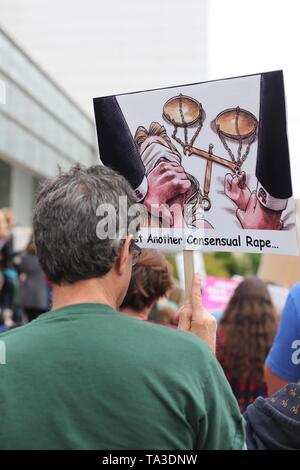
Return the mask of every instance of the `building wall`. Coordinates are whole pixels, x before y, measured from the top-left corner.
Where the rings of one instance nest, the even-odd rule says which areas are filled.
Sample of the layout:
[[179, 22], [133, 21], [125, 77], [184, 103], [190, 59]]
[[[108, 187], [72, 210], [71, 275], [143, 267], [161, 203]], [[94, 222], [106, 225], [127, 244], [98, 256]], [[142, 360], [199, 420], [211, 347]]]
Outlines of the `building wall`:
[[10, 205], [15, 212], [18, 223], [23, 225], [30, 224], [33, 200], [33, 190], [36, 179], [54, 176], [57, 172], [59, 167], [66, 169], [77, 161], [88, 166], [98, 161], [96, 146], [94, 123], [12, 40], [4, 31], [0, 30], [0, 82], [4, 83], [6, 95], [5, 103], [0, 103], [0, 164], [0, 186], [0, 206]]
[[10, 206], [13, 208], [16, 219], [20, 225], [27, 225], [29, 220], [31, 221], [33, 205], [33, 180], [32, 175], [29, 170], [27, 170], [13, 166], [12, 169], [11, 179], [10, 196]]
[[[0, 22], [39, 61], [68, 91], [92, 115], [91, 97], [190, 83], [207, 80], [208, 22], [208, 9], [212, 0], [157, 0], [147, 1], [135, 0], [125, 1], [119, 0], [111, 1], [90, 0], [86, 1], [54, 0], [50, 2], [38, 0], [0, 0]], [[215, 34], [220, 40], [219, 49], [224, 56], [228, 57], [228, 53], [223, 50], [229, 47], [225, 45], [226, 35], [221, 35], [212, 27]], [[233, 37], [236, 29], [232, 27]]]

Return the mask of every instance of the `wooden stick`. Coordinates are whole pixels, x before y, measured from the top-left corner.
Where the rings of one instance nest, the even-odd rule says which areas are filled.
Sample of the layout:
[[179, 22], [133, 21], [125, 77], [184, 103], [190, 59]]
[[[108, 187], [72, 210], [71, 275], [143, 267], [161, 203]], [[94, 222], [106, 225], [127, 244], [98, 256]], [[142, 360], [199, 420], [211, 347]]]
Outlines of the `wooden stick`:
[[190, 250], [183, 250], [184, 265], [185, 283], [185, 295], [186, 299], [189, 299], [191, 291], [192, 285], [193, 276], [195, 271], [195, 266], [194, 251]]
[[186, 151], [186, 152], [189, 156], [191, 155], [195, 155], [206, 159], [207, 160], [211, 161], [226, 167], [234, 171], [238, 168], [237, 164], [216, 155], [210, 153], [203, 150], [192, 147], [188, 147]]

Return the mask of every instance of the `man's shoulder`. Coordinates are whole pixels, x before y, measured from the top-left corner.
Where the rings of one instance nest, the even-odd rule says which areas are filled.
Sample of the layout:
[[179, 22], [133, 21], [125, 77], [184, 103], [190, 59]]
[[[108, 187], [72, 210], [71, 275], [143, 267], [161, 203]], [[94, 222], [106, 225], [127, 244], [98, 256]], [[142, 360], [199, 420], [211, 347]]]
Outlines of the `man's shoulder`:
[[[100, 309], [96, 311], [91, 310], [93, 315], [86, 318], [85, 313], [78, 314], [78, 306], [76, 310], [76, 318], [82, 319], [79, 327], [77, 321], [61, 330], [61, 319], [60, 312], [55, 313], [49, 312], [42, 315], [37, 319], [28, 324], [8, 331], [1, 334], [0, 338], [6, 345], [7, 349], [17, 354], [27, 351], [33, 351], [33, 347], [44, 347], [44, 341], [54, 341], [58, 343], [66, 336], [66, 331], [70, 329], [69, 335], [73, 334], [75, 326], [80, 329], [76, 333], [76, 339], [80, 333], [81, 341], [87, 348], [94, 343], [92, 339], [102, 334], [106, 335], [112, 333], [120, 349], [130, 342], [139, 352], [140, 356], [156, 358], [162, 357], [169, 362], [185, 359], [193, 369], [201, 363], [206, 365], [210, 364], [212, 354], [207, 344], [194, 334], [162, 325], [136, 319], [117, 312], [107, 311], [108, 317], [96, 314]], [[88, 325], [88, 331], [91, 341], [85, 344], [83, 340], [87, 330], [83, 325]], [[64, 315], [65, 319], [73, 317], [69, 308], [68, 314]], [[206, 359], [199, 362], [199, 357]], [[103, 321], [107, 324], [105, 328]]]
[[[216, 367], [216, 359], [209, 347], [204, 341], [194, 334], [162, 325], [149, 322], [145, 322], [128, 317], [121, 320], [125, 328], [125, 321], [130, 329], [132, 336], [126, 339], [135, 344], [131, 349], [131, 354], [139, 356], [139, 364], [142, 368], [146, 367], [149, 373], [154, 370], [156, 375], [159, 370], [159, 376], [164, 376], [165, 380], [169, 380], [173, 382], [192, 389], [199, 386], [203, 388], [207, 378]], [[121, 339], [120, 344], [124, 343]]]
[[295, 308], [300, 316], [300, 283], [296, 283], [291, 289], [289, 295], [292, 300], [293, 300]]
[[137, 333], [145, 337], [151, 337], [156, 345], [168, 349], [175, 347], [178, 353], [181, 351], [189, 351], [199, 355], [199, 353], [212, 355], [210, 349], [204, 341], [194, 334], [179, 329], [147, 321], [146, 322], [134, 319], [135, 318], [126, 317], [126, 321], [130, 321]]
[[23, 338], [25, 333], [25, 335], [31, 330], [32, 326], [30, 322], [28, 324], [15, 328], [10, 329], [0, 334], [0, 341], [2, 341], [5, 343], [15, 342], [18, 343], [22, 340], [22, 336]]
[[285, 323], [292, 328], [294, 328], [296, 324], [300, 329], [300, 283], [297, 283], [292, 287], [290, 291], [283, 310], [282, 313], [285, 319]]

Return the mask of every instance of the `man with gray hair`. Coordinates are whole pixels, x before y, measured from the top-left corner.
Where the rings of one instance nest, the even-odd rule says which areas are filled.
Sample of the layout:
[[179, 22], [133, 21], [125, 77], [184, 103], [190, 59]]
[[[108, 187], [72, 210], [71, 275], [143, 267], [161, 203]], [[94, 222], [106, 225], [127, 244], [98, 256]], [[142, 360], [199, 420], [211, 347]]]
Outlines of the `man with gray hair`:
[[[6, 344], [6, 364], [0, 366], [0, 449], [242, 449], [244, 441], [243, 421], [228, 383], [214, 355], [216, 322], [202, 306], [199, 277], [195, 275], [190, 304], [179, 311], [179, 331], [145, 322], [117, 313], [127, 291], [133, 265], [139, 253], [129, 226], [132, 220], [120, 217], [119, 197], [127, 198], [127, 209], [135, 203], [134, 193], [124, 178], [112, 170], [98, 166], [87, 169], [78, 166], [45, 182], [38, 195], [34, 216], [34, 236], [40, 264], [53, 285], [53, 311], [42, 315], [28, 325], [3, 334], [0, 338]], [[122, 233], [122, 240], [99, 237], [99, 226], [105, 219], [109, 203], [115, 211], [118, 228]]]

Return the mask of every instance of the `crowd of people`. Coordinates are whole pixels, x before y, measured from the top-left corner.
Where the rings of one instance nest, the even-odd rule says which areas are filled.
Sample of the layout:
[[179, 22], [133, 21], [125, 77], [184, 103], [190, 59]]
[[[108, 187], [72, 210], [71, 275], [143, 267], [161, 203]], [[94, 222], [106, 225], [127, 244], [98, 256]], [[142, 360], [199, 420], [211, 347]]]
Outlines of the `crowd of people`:
[[47, 311], [50, 307], [50, 287], [40, 266], [38, 260], [32, 237], [27, 242], [24, 250], [16, 251], [15, 247], [14, 238], [15, 216], [10, 208], [2, 208], [0, 211], [0, 332], [23, 324], [32, 320], [42, 313]]
[[[96, 215], [97, 206], [106, 202], [106, 194], [118, 212], [118, 198], [126, 195], [129, 206], [135, 202], [135, 195], [124, 178], [108, 168], [96, 166], [87, 169], [77, 166], [43, 183], [37, 198], [33, 222], [34, 238], [30, 239], [24, 252], [16, 253], [13, 248], [13, 216], [10, 210], [0, 210], [0, 305], [3, 330], [9, 330], [0, 336], [5, 343], [9, 361], [1, 370], [0, 395], [0, 413], [4, 432], [0, 431], [0, 449], [300, 449], [300, 284], [292, 288], [281, 316], [276, 312], [266, 285], [257, 277], [246, 278], [238, 285], [219, 323], [202, 305], [200, 276], [195, 274], [191, 294], [186, 298], [174, 279], [171, 266], [159, 250], [142, 250], [135, 243], [135, 233], [131, 233], [129, 218], [125, 238], [117, 244], [115, 240], [97, 238], [95, 228], [99, 219]], [[26, 328], [16, 327], [28, 322]], [[27, 407], [22, 406], [26, 395]]]

